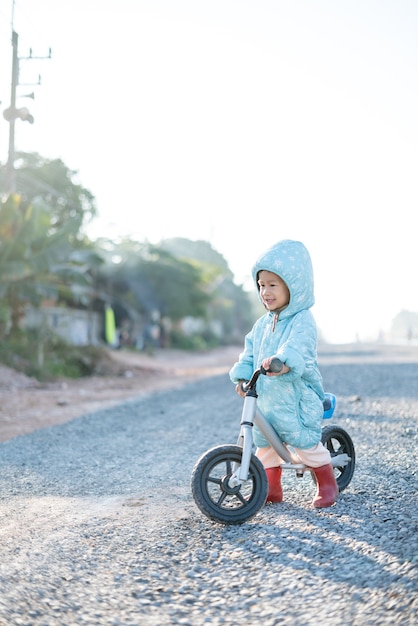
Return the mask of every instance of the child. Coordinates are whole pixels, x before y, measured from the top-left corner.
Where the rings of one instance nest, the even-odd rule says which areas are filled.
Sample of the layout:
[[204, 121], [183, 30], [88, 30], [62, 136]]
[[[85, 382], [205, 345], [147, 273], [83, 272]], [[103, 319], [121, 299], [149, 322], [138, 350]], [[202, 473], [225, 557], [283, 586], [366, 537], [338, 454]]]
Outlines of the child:
[[[314, 303], [314, 286], [312, 264], [308, 251], [300, 241], [284, 240], [274, 245], [258, 259], [252, 271], [253, 278], [258, 290], [259, 297], [267, 312], [257, 320], [252, 329], [246, 336], [244, 350], [229, 373], [239, 395], [244, 396], [241, 383], [250, 379], [253, 371], [261, 366], [268, 370], [272, 358], [277, 357], [285, 364], [279, 374], [270, 373], [259, 378], [257, 385], [257, 407], [286, 444], [292, 446], [302, 462], [312, 469], [316, 477], [317, 491], [312, 504], [315, 508], [328, 507], [335, 503], [339, 491], [334, 475], [330, 454], [321, 441], [321, 429], [324, 394], [321, 375], [317, 363], [317, 332], [314, 319], [310, 309]], [[268, 477], [268, 502], [281, 502], [283, 498], [281, 482], [281, 465], [283, 461], [269, 444], [258, 428], [254, 425], [254, 439], [257, 446], [256, 456], [262, 461]]]

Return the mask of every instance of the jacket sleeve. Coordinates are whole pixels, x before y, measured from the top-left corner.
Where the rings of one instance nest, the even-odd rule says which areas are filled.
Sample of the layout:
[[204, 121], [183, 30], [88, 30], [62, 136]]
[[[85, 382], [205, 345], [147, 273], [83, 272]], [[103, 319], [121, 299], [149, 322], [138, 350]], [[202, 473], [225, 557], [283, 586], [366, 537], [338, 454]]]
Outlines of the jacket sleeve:
[[239, 359], [230, 370], [229, 375], [232, 382], [236, 383], [240, 380], [249, 380], [253, 374], [254, 368], [253, 341], [254, 327], [245, 337], [244, 351], [239, 355]]
[[316, 369], [317, 353], [317, 334], [316, 325], [312, 315], [308, 310], [294, 316], [289, 334], [287, 338], [278, 351], [277, 356], [292, 370], [283, 376], [290, 382], [302, 377], [309, 378], [311, 373]]

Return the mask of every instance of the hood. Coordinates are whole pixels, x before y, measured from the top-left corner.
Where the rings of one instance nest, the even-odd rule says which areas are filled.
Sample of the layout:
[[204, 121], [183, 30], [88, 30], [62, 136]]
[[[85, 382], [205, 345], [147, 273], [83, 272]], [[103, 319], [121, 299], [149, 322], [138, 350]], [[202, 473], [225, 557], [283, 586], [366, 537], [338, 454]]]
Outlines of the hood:
[[298, 241], [288, 240], [283, 240], [275, 244], [260, 256], [256, 262], [252, 270], [252, 276], [258, 291], [257, 276], [259, 271], [266, 270], [274, 273], [284, 280], [290, 292], [290, 300], [289, 304], [280, 314], [280, 320], [312, 307], [315, 301], [314, 296], [314, 283], [312, 263], [309, 253], [304, 244]]

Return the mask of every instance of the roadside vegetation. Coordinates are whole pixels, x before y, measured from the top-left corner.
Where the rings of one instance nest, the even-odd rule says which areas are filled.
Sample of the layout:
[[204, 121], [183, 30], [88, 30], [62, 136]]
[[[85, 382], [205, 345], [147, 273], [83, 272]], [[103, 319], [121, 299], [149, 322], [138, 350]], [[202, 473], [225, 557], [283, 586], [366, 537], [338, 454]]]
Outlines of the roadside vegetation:
[[35, 331], [23, 331], [5, 339], [0, 344], [0, 362], [8, 367], [44, 382], [54, 380], [58, 378], [79, 378], [94, 375], [104, 375], [112, 373], [111, 361], [107, 349], [103, 347], [93, 346], [74, 346], [67, 343], [55, 335], [49, 336], [43, 344], [43, 352], [42, 359], [39, 358], [39, 342]]
[[[0, 362], [40, 379], [84, 376], [105, 371], [108, 357], [109, 340], [104, 329], [99, 341], [93, 337], [84, 345], [72, 345], [56, 335], [43, 312], [50, 306], [101, 313], [110, 307], [118, 333], [118, 344], [110, 346], [151, 351], [157, 347], [194, 350], [227, 345], [241, 338], [251, 325], [255, 317], [252, 299], [243, 287], [234, 283], [234, 278], [224, 258], [205, 241], [192, 241], [180, 238], [165, 240], [154, 246], [147, 241], [91, 239], [86, 235], [86, 225], [98, 215], [94, 195], [79, 184], [77, 172], [68, 169], [61, 160], [48, 160], [35, 153], [20, 153], [15, 161], [17, 193], [7, 194], [4, 165], [0, 168]], [[36, 311], [37, 326], [28, 328], [26, 324], [28, 310]], [[150, 332], [158, 326], [158, 337]], [[133, 210], [138, 211], [133, 197]]]
[[[253, 292], [249, 293], [236, 283], [225, 259], [206, 241], [193, 241], [182, 238], [163, 240], [157, 245], [131, 239], [99, 239], [92, 241], [86, 234], [88, 225], [98, 214], [94, 195], [80, 184], [77, 172], [69, 169], [60, 159], [49, 160], [36, 153], [17, 153], [15, 163], [16, 194], [8, 194], [5, 164], [0, 166], [0, 362], [42, 380], [60, 377], [77, 377], [106, 372], [110, 364], [109, 348], [152, 351], [159, 347], [198, 350], [240, 342], [262, 310]], [[47, 314], [48, 307], [60, 311], [80, 311], [103, 318], [109, 311], [113, 317], [113, 339], [109, 335], [105, 322], [100, 333], [92, 334], [82, 344], [66, 340], [56, 331]], [[413, 343], [418, 338], [418, 312], [402, 311], [393, 320], [392, 337]], [[147, 207], [138, 207], [132, 197], [132, 212], [144, 211]], [[36, 323], [27, 324], [29, 313]]]

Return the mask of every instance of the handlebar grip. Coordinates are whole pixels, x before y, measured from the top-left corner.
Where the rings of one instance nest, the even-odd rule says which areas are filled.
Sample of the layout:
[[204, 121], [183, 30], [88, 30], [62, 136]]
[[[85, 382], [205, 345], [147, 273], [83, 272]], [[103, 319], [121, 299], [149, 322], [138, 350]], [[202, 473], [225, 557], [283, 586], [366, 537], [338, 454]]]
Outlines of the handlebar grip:
[[279, 358], [275, 357], [271, 362], [269, 369], [267, 371], [262, 365], [260, 368], [261, 374], [265, 374], [270, 372], [275, 373], [280, 373], [282, 369], [284, 364]]

